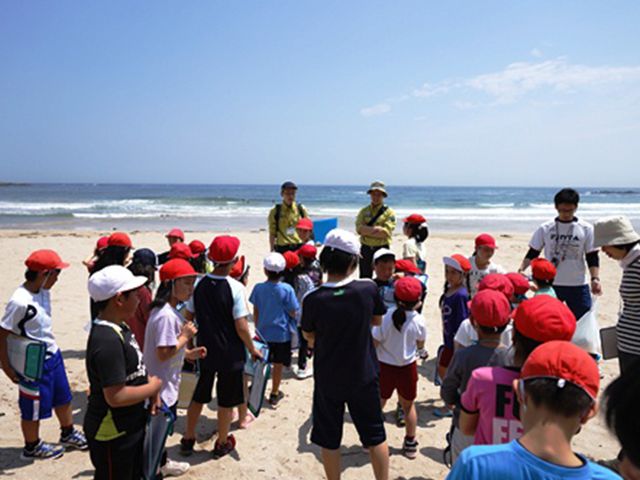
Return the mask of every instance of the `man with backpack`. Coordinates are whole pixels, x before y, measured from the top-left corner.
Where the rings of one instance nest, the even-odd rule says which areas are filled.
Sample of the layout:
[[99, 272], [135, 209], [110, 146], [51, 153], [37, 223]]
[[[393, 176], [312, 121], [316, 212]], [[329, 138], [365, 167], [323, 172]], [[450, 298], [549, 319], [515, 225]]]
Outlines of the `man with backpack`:
[[297, 191], [297, 185], [291, 181], [285, 181], [281, 187], [281, 191], [282, 203], [276, 204], [271, 210], [268, 217], [270, 250], [280, 253], [287, 251], [294, 251], [301, 247], [303, 243], [300, 239], [296, 231], [296, 225], [301, 218], [308, 218], [308, 213], [306, 209], [303, 205], [296, 203], [295, 199]]

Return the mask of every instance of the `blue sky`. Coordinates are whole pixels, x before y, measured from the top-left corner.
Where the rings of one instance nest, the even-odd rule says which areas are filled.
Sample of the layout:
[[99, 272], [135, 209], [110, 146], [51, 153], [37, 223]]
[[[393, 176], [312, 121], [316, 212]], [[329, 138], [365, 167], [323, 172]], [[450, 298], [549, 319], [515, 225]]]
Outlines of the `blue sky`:
[[640, 182], [640, 51], [640, 2], [552, 1], [525, 2], [329, 1], [297, 1], [247, 2], [64, 2], [4, 2], [0, 18], [0, 181], [278, 183], [285, 177], [304, 183], [364, 183], [379, 177], [390, 183], [420, 185], [580, 185], [637, 186]]

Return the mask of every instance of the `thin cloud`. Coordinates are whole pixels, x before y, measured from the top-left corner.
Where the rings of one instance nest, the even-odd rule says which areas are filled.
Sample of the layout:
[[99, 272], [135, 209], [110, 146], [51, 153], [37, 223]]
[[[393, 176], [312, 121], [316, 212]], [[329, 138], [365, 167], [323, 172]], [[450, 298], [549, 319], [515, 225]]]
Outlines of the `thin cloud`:
[[376, 116], [383, 115], [391, 111], [391, 106], [387, 103], [381, 103], [368, 107], [363, 108], [360, 110], [360, 114], [365, 117], [371, 117]]
[[533, 48], [530, 52], [530, 53], [533, 57], [540, 58], [544, 56], [544, 54], [541, 50], [537, 48]]

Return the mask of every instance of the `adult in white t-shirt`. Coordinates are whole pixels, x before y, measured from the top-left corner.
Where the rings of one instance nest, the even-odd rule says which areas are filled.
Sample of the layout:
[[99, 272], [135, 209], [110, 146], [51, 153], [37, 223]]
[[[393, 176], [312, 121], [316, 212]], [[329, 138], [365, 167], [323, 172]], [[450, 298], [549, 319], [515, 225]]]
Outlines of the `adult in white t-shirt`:
[[[592, 306], [591, 293], [598, 295], [602, 293], [602, 289], [599, 277], [599, 262], [598, 251], [593, 242], [593, 226], [587, 222], [575, 216], [579, 201], [579, 193], [572, 189], [566, 188], [559, 191], [554, 198], [555, 207], [558, 213], [556, 218], [542, 224], [534, 233], [529, 244], [530, 248], [522, 262], [519, 272], [526, 270], [532, 259], [536, 258], [544, 251], [544, 256], [556, 266], [557, 273], [553, 286], [558, 298], [566, 303], [578, 321]], [[587, 276], [587, 267], [590, 275], [590, 282]]]
[[471, 298], [477, 293], [477, 289], [479, 284], [484, 277], [490, 274], [497, 273], [501, 274], [506, 273], [505, 269], [499, 265], [491, 261], [497, 247], [494, 237], [486, 233], [477, 236], [475, 240], [475, 250], [473, 255], [469, 259], [472, 268], [467, 278], [467, 289]]

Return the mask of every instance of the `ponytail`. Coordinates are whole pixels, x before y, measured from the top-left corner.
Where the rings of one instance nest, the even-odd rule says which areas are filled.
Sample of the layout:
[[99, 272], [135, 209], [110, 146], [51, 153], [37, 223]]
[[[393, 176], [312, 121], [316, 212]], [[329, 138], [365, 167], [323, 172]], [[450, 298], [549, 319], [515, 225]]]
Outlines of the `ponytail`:
[[396, 298], [395, 299], [397, 307], [393, 313], [392, 318], [394, 326], [398, 331], [401, 331], [403, 326], [406, 321], [406, 312], [414, 310], [419, 301], [413, 302], [405, 302], [401, 301]]
[[150, 311], [157, 308], [162, 308], [165, 304], [169, 302], [172, 292], [173, 281], [166, 281], [159, 284], [155, 297], [149, 307]]

